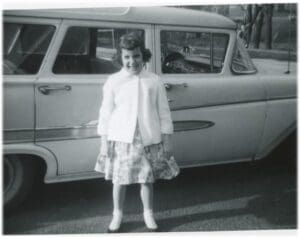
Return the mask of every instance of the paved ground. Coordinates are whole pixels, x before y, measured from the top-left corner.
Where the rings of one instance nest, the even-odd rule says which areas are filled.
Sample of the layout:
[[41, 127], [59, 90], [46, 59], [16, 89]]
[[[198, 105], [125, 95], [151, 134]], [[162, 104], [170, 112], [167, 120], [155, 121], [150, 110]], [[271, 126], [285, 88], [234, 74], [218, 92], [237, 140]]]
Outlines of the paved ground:
[[[214, 166], [181, 170], [181, 174], [175, 179], [171, 181], [161, 181], [155, 184], [155, 207], [157, 220], [162, 230], [166, 232], [193, 231], [221, 231], [244, 230], [287, 229], [295, 229], [297, 225], [296, 188], [296, 166], [289, 161], [268, 159], [255, 165], [246, 163], [231, 165]], [[56, 234], [85, 233], [104, 233], [111, 217], [111, 184], [100, 179], [93, 180], [58, 184], [45, 185], [38, 188], [18, 211], [5, 215], [3, 226], [4, 234]], [[131, 185], [127, 191], [124, 228], [123, 232], [146, 232], [141, 214], [142, 207], [139, 195], [139, 186]]]

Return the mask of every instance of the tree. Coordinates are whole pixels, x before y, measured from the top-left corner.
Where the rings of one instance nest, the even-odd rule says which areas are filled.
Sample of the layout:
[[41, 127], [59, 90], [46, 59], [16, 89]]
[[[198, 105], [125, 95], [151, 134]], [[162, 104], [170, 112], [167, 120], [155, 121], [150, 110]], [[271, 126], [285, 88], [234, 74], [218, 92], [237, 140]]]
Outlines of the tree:
[[261, 32], [263, 24], [264, 15], [262, 10], [262, 6], [255, 4], [254, 7], [255, 21], [253, 27], [253, 34], [254, 32], [253, 38], [252, 40], [254, 44], [254, 48], [259, 48], [261, 37]]
[[[250, 4], [246, 6], [245, 24], [246, 28], [246, 43], [248, 47], [249, 45], [252, 33], [252, 24], [249, 24], [253, 22], [252, 17], [252, 4], [251, 6]], [[248, 24], [250, 25], [247, 25]]]
[[271, 49], [272, 47], [272, 21], [274, 4], [261, 4], [263, 5], [257, 4], [250, 4], [246, 6], [246, 7], [244, 20], [246, 28], [247, 34], [247, 44], [251, 43], [254, 47], [255, 48], [259, 48], [261, 40], [262, 30], [264, 22], [265, 22], [265, 44], [267, 49]]
[[266, 26], [266, 31], [265, 44], [267, 49], [272, 49], [272, 32], [273, 34], [272, 25], [272, 21], [274, 5], [272, 4], [270, 4], [265, 6]]

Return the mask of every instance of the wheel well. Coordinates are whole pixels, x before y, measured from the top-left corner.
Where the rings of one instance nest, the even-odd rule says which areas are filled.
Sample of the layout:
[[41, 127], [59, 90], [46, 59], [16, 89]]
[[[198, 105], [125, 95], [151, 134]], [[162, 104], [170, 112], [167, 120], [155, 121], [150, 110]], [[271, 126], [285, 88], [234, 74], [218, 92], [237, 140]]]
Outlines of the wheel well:
[[12, 211], [25, 201], [28, 196], [35, 190], [37, 190], [37, 185], [41, 185], [43, 181], [43, 177], [46, 171], [46, 163], [41, 157], [33, 155], [27, 154], [19, 154], [4, 154], [3, 162], [4, 170], [4, 187], [4, 209], [6, 214]]
[[284, 158], [287, 160], [292, 161], [296, 160], [297, 156], [297, 128], [291, 133], [278, 145], [272, 150], [271, 151], [266, 157], [271, 157], [274, 159], [272, 160], [277, 159]]
[[10, 157], [15, 156], [22, 159], [20, 160], [25, 163], [30, 163], [30, 164], [33, 168], [35, 179], [35, 181], [40, 182], [42, 182], [46, 172], [47, 167], [46, 163], [43, 158], [40, 157], [40, 156], [29, 154], [8, 154], [4, 156]]
[[280, 143], [277, 147], [277, 148], [279, 147], [283, 147], [287, 148], [285, 147], [291, 148], [291, 146], [294, 150], [294, 148], [297, 144], [297, 129], [296, 129], [291, 133], [289, 133], [291, 134], [287, 136], [287, 138]]

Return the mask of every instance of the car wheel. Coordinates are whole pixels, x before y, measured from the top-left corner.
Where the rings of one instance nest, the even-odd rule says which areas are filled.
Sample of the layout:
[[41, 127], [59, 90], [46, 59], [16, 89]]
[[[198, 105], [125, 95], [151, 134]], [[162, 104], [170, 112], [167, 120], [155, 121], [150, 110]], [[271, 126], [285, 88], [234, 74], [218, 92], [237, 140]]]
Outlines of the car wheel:
[[3, 171], [4, 169], [4, 208], [6, 212], [10, 211], [18, 206], [22, 202], [23, 202], [31, 188], [33, 183], [33, 174], [34, 176], [33, 164], [31, 160], [26, 158], [20, 159], [17, 155], [9, 156], [5, 155], [4, 158]]

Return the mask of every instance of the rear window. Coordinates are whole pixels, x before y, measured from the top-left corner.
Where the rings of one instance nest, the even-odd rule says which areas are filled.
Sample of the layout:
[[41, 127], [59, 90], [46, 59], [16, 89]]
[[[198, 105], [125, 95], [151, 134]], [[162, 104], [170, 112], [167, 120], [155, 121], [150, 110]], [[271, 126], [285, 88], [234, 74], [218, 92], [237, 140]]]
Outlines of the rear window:
[[23, 24], [21, 23], [4, 23], [3, 36], [3, 75], [19, 75], [36, 74], [39, 70], [45, 55], [48, 49], [56, 27], [49, 25]]

